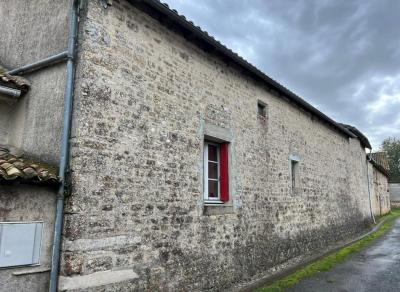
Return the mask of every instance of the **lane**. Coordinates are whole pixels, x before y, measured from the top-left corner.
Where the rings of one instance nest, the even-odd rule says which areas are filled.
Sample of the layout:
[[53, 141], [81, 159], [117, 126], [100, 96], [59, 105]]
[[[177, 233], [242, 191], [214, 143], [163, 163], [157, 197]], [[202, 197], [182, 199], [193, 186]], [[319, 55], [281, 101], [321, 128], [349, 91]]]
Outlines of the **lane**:
[[400, 219], [397, 219], [392, 229], [367, 248], [360, 252], [350, 256], [345, 262], [338, 265], [329, 271], [320, 273], [309, 279], [304, 279], [294, 286], [287, 290], [291, 292], [367, 292], [392, 291], [400, 292]]

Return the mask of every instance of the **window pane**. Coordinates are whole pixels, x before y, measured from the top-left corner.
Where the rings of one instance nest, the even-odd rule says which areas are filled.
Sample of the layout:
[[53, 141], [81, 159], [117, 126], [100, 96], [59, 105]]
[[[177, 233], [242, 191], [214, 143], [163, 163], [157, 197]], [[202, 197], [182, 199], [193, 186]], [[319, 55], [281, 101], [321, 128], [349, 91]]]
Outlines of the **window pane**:
[[217, 147], [214, 145], [209, 144], [208, 147], [208, 160], [213, 161], [217, 161]]
[[208, 162], [208, 178], [213, 179], [218, 179], [218, 163], [210, 162]]
[[208, 194], [209, 198], [218, 198], [218, 181], [213, 181], [209, 180], [208, 183]]

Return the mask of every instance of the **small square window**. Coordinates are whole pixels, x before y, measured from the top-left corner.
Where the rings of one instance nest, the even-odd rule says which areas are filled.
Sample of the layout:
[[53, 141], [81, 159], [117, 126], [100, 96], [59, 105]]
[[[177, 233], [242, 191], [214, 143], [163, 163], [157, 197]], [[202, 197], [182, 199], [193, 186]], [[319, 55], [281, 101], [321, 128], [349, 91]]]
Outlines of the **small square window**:
[[266, 117], [267, 113], [265, 112], [267, 111], [266, 108], [266, 104], [262, 103], [264, 102], [258, 101], [257, 106], [258, 112], [258, 116], [261, 117]]

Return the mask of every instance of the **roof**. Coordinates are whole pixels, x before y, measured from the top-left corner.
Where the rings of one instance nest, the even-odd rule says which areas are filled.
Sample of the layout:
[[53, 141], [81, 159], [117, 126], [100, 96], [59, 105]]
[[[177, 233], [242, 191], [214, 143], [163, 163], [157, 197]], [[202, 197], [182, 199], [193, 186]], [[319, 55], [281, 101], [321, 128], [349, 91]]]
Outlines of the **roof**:
[[10, 147], [6, 146], [0, 146], [0, 184], [6, 182], [15, 181], [23, 183], [44, 184], [56, 184], [60, 181], [57, 175], [57, 168], [36, 160], [25, 157], [21, 154], [11, 154]]
[[159, 0], [130, 0], [130, 3], [136, 7], [162, 23], [172, 29], [178, 30], [190, 41], [198, 44], [205, 49], [213, 52], [234, 63], [252, 75], [254, 78], [262, 81], [269, 87], [277, 92], [277, 95], [294, 103], [318, 117], [342, 134], [351, 138], [357, 138], [354, 134], [317, 109], [297, 95], [270, 77], [225, 46], [207, 33], [180, 14], [175, 10], [170, 9], [168, 5], [160, 2]]
[[0, 85], [20, 90], [24, 93], [26, 93], [30, 88], [30, 82], [26, 79], [22, 77], [18, 76], [11, 75], [7, 73], [7, 70], [0, 65]]
[[355, 134], [360, 141], [361, 143], [365, 148], [372, 149], [372, 147], [367, 137], [360, 131], [355, 127], [347, 124], [338, 123], [345, 128], [346, 128], [354, 134]]
[[387, 176], [389, 176], [389, 163], [388, 161], [386, 152], [380, 151], [382, 152], [379, 152], [371, 153], [369, 156], [371, 160], [370, 159], [371, 162], [376, 168]]

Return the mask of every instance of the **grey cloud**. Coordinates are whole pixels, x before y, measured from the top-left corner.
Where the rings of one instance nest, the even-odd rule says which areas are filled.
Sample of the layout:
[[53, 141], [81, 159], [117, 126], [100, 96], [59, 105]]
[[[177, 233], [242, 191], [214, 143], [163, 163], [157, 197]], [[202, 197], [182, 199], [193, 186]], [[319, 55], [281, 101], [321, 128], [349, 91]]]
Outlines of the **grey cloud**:
[[[373, 0], [369, 1], [357, 0], [298, 0], [272, 1], [254, 0], [207, 0], [199, 1], [177, 0], [166, 0], [168, 4], [190, 19], [273, 78], [301, 96], [336, 120], [354, 125], [370, 137], [374, 147], [377, 148], [386, 136], [400, 136], [400, 101], [382, 99], [383, 94], [391, 96], [400, 95], [400, 0]], [[379, 100], [388, 105], [379, 107], [379, 112], [370, 106], [376, 105]]]

